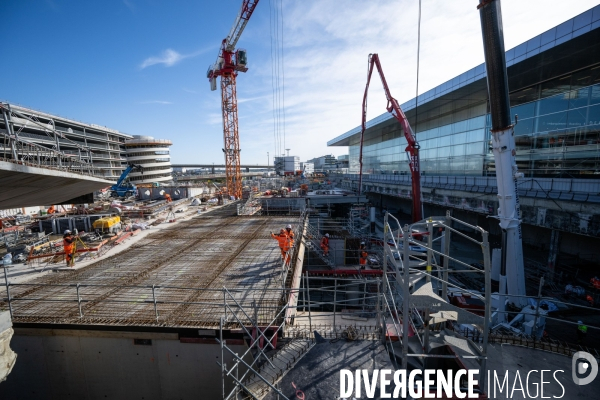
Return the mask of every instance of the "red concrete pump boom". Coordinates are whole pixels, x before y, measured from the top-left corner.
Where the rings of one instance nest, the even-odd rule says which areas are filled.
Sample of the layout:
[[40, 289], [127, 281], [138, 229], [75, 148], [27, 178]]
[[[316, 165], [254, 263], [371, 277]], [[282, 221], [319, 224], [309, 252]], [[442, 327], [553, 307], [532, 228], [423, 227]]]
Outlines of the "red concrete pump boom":
[[366, 129], [367, 107], [367, 98], [369, 86], [374, 66], [375, 65], [380, 76], [388, 103], [386, 109], [398, 120], [402, 127], [408, 144], [405, 150], [408, 154], [412, 180], [412, 194], [413, 198], [412, 213], [413, 222], [419, 221], [423, 219], [423, 214], [420, 175], [419, 149], [420, 147], [411, 128], [407, 118], [401, 109], [396, 99], [391, 96], [379, 59], [378, 54], [369, 54], [369, 62], [368, 77], [363, 99], [363, 106], [360, 147], [359, 160], [360, 165], [359, 184], [359, 196], [361, 192], [362, 186], [363, 159], [362, 161], [364, 134]]

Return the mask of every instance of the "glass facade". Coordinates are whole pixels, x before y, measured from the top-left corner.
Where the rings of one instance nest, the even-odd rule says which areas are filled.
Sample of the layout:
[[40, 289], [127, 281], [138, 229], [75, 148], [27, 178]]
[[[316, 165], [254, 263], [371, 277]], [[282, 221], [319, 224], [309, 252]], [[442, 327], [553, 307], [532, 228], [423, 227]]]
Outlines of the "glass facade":
[[[600, 5], [508, 51], [507, 58], [511, 107], [517, 151], [516, 157], [519, 170], [528, 176], [599, 178], [600, 171]], [[484, 67], [479, 66], [419, 96], [419, 107], [415, 110], [415, 98], [402, 105], [420, 145], [421, 172], [427, 175], [495, 175], [494, 161], [491, 149], [489, 115], [487, 111], [487, 91]], [[408, 158], [404, 150], [407, 145], [401, 125], [387, 112], [368, 122], [363, 145], [363, 172], [377, 174], [409, 174]], [[349, 145], [349, 173], [359, 172], [360, 126], [332, 140], [328, 145]]]
[[[582, 87], [580, 83], [600, 82], [600, 66], [593, 70], [586, 70], [565, 78], [571, 78], [572, 84], [570, 90], [544, 97], [544, 90], [541, 84], [532, 89], [540, 93], [539, 99], [512, 107], [512, 115], [518, 115], [518, 122], [514, 129], [517, 149], [517, 162], [520, 170], [528, 176], [543, 176], [586, 177], [584, 175], [593, 175], [597, 178], [600, 171], [600, 83]], [[487, 164], [487, 170], [493, 171], [492, 161]], [[520, 91], [513, 96], [517, 101]], [[553, 93], [547, 90], [546, 94]]]

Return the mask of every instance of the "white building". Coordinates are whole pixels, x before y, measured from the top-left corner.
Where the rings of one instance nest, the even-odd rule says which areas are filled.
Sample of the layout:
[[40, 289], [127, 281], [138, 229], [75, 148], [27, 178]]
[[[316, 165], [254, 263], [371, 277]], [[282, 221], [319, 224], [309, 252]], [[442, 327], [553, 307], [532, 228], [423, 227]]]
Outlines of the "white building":
[[169, 148], [172, 144], [171, 140], [160, 139], [156, 139], [150, 136], [134, 135], [132, 139], [126, 141], [125, 146], [127, 153], [127, 159], [128, 163], [138, 164], [143, 167], [143, 171], [134, 171], [128, 176], [133, 184], [160, 182], [167, 182], [172, 180], [172, 172]]
[[318, 172], [326, 172], [337, 169], [337, 161], [334, 155], [326, 155], [320, 157], [314, 158], [307, 161], [314, 164], [314, 170]]
[[306, 174], [310, 174], [314, 173], [314, 164], [310, 162], [301, 162], [300, 165], [300, 169]]
[[292, 173], [294, 174], [301, 169], [300, 164], [299, 157], [295, 156], [283, 156], [281, 157], [274, 157], [274, 164], [275, 170], [278, 175], [283, 175], [286, 173]]

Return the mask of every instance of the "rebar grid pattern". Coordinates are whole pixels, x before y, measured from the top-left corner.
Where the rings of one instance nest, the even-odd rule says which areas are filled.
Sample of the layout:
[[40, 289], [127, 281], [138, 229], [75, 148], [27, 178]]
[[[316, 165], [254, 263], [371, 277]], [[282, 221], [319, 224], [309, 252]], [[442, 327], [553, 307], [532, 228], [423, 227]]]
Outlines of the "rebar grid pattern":
[[[10, 284], [10, 295], [14, 322], [85, 324], [218, 328], [220, 318], [225, 312], [223, 288], [227, 287], [237, 302], [244, 308], [257, 310], [250, 317], [260, 323], [269, 323], [281, 307], [285, 293], [280, 252], [277, 242], [268, 234], [293, 221], [283, 217], [234, 217], [235, 205], [210, 214], [203, 215], [151, 234], [123, 252], [73, 272], [54, 274], [38, 278], [23, 284]], [[237, 323], [230, 323], [232, 329]]]

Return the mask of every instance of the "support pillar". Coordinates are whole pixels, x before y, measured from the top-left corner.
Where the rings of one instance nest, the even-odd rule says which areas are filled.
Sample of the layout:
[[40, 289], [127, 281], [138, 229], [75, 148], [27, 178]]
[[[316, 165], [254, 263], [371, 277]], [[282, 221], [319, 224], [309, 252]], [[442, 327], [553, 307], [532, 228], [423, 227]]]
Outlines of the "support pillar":
[[548, 259], [548, 264], [549, 278], [552, 282], [554, 280], [554, 276], [556, 265], [557, 257], [559, 249], [560, 237], [560, 231], [553, 229], [551, 233], [550, 245]]

